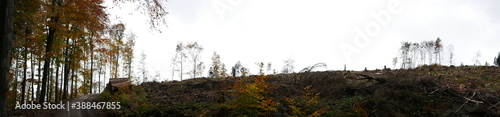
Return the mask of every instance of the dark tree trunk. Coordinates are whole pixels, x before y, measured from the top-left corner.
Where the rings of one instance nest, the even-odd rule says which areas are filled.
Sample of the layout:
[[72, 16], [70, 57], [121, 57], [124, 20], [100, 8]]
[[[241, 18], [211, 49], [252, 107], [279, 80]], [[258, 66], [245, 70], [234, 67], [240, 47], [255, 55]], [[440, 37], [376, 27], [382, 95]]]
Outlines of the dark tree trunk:
[[198, 61], [194, 60], [193, 71], [193, 78], [196, 78], [196, 68], [197, 70], [196, 65], [197, 63], [196, 62]]
[[6, 104], [7, 106], [8, 85], [9, 72], [10, 64], [10, 55], [11, 47], [13, 36], [13, 17], [14, 1], [12, 0], [3, 0], [1, 1], [0, 2], [0, 36], [0, 70], [0, 116], [4, 117], [7, 116], [7, 109]]
[[37, 90], [35, 91], [35, 95], [36, 95], [38, 100], [40, 100], [41, 84], [40, 86], [42, 79], [42, 70], [41, 61], [38, 61], [38, 66], [37, 68], [38, 72], [37, 76], [38, 75]]
[[[17, 93], [18, 86], [18, 82], [20, 71], [18, 68], [22, 67], [20, 65], [19, 67], [20, 56], [19, 58], [21, 50], [22, 49], [17, 50], [17, 47], [16, 50], [12, 50], [14, 51], [18, 51], [20, 53], [12, 52], [12, 54], [15, 54], [16, 58], [15, 56], [16, 61], [15, 59], [16, 63], [15, 61], [16, 64], [14, 74], [15, 72], [14, 77], [14, 85], [12, 89], [13, 91], [14, 89], [13, 93], [14, 97], [13, 99], [16, 101], [19, 101], [17, 100], [18, 96], [17, 98], [18, 93], [17, 95], [18, 91]], [[15, 109], [14, 105], [13, 107], [12, 105], [12, 109]], [[13, 59], [12, 57], [11, 59]]]
[[90, 91], [89, 91], [91, 95], [93, 92], [93, 70], [94, 72], [93, 68], [94, 60], [93, 62], [94, 58], [94, 51], [93, 38], [90, 38], [90, 53], [91, 51], [90, 55], [91, 53], [90, 58]]
[[[69, 50], [67, 46], [65, 49], [65, 54], [66, 56], [64, 62], [64, 70], [63, 83], [64, 81], [63, 85], [63, 89], [64, 93], [63, 92], [62, 100], [67, 100], [68, 98], [68, 88], [69, 72], [69, 66], [70, 68], [69, 59]], [[70, 45], [69, 44], [69, 37], [66, 41], [66, 44]]]
[[[41, 103], [45, 101], [44, 99], [45, 97], [47, 81], [49, 70], [51, 57], [50, 53], [52, 50], [52, 46], [54, 38], [54, 33], [55, 35], [56, 28], [52, 27], [49, 27], [49, 30], [46, 43], [46, 49], [45, 53], [46, 55], [44, 60], [44, 64], [43, 71], [41, 91], [40, 98], [39, 102]], [[55, 21], [53, 22], [57, 22], [58, 21], [58, 17], [54, 17], [50, 19]]]
[[24, 69], [23, 74], [22, 86], [21, 95], [21, 103], [24, 103], [25, 99], [26, 82], [27, 76], [27, 60], [28, 62], [27, 56], [28, 52], [27, 51], [27, 46], [28, 40], [25, 40], [25, 44], [23, 56], [24, 59], [23, 64], [23, 71]]
[[[48, 73], [49, 73], [50, 62], [51, 60], [51, 56], [50, 54], [52, 50], [52, 45], [54, 40], [54, 36], [57, 29], [56, 30], [55, 26], [49, 26], [49, 27], [46, 44], [46, 48], [44, 62], [43, 74], [42, 81], [42, 85], [41, 96], [39, 101], [40, 103], [44, 102], [46, 90]], [[57, 25], [59, 18], [57, 15], [55, 16], [50, 17], [50, 22]], [[56, 5], [56, 1], [58, 6], [62, 5], [61, 4], [61, 1], [53, 0], [52, 3], [52, 5]]]
[[31, 75], [31, 101], [35, 100], [34, 99], [34, 94], [35, 96], [34, 90], [35, 76], [34, 72], [35, 74], [35, 69], [34, 60], [35, 60], [33, 56], [33, 53], [31, 53], [31, 62], [30, 60], [31, 64], [31, 72], [32, 70]]
[[93, 49], [93, 44], [91, 39], [90, 47], [91, 46], [90, 50], [91, 48], [91, 55], [90, 60], [91, 58], [90, 63], [91, 61], [90, 65], [91, 63], [90, 68], [90, 94], [94, 93], [93, 92], [93, 70], [94, 72], [93, 67], [93, 63], [94, 65], [93, 58], [93, 52], [94, 54]]

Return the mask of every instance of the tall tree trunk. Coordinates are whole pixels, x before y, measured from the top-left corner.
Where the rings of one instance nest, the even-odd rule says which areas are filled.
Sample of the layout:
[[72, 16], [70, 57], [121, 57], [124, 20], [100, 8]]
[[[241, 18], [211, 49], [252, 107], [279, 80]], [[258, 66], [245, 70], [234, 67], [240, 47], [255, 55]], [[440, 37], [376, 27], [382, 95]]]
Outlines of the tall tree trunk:
[[77, 84], [76, 82], [77, 80], [75, 78], [77, 69], [76, 66], [76, 62], [73, 58], [71, 62], [72, 64], [73, 69], [72, 67], [71, 82], [72, 82], [71, 85], [71, 91], [72, 89], [71, 93], [71, 97], [69, 98], [73, 98], [76, 97], [77, 91], [76, 92], [77, 88]]
[[31, 94], [30, 91], [31, 93], [31, 86], [30, 88], [28, 84], [28, 86], [26, 94], [27, 92], [25, 101], [26, 101], [30, 100], [31, 96], [30, 98]]
[[[56, 28], [52, 27], [49, 27], [49, 32], [47, 38], [45, 55], [43, 71], [42, 81], [41, 92], [40, 97], [41, 95], [39, 102], [41, 103], [45, 101], [44, 98], [45, 98], [46, 88], [47, 81], [49, 70], [51, 57], [50, 53], [52, 50], [52, 46], [54, 38], [54, 33], [55, 35]], [[58, 18], [59, 17], [55, 17], [55, 19], [54, 18], [50, 18], [55, 20], [55, 22], [57, 22]]]
[[[62, 75], [59, 85], [58, 100], [61, 101], [63, 100], [62, 97], [64, 94], [64, 89], [63, 91], [64, 87], [64, 84], [63, 86], [64, 79]], [[64, 75], [64, 68], [62, 65], [61, 69], [61, 73], [59, 74]]]
[[[105, 82], [107, 71], [106, 73], [107, 67], [106, 63], [102, 64], [104, 65], [103, 73], [104, 71], [102, 81], [105, 81], [100, 83], [100, 87], [103, 87], [99, 90], [102, 91], [106, 89], [104, 89], [106, 84]], [[102, 83], [104, 84], [101, 84]]]
[[100, 64], [98, 75], [98, 91], [101, 91], [101, 77], [102, 67], [105, 67], [100, 65], [103, 65], [101, 60], [99, 60], [99, 66]]
[[59, 74], [58, 76], [59, 72], [59, 67], [60, 67], [59, 63], [56, 63], [56, 70], [55, 77], [56, 75], [55, 80], [55, 97], [54, 102], [58, 102], [59, 100], [59, 92], [60, 94], [58, 86], [59, 82], [58, 83], [59, 79], [58, 81], [59, 77]]
[[[74, 66], [75, 68], [74, 64], [70, 65], [73, 67], [70, 68], [71, 72], [70, 70], [71, 73], [70, 78], [71, 82], [70, 86], [71, 84], [70, 89], [71, 93], [70, 91], [70, 98], [69, 96], [70, 99], [73, 98], [74, 90], [73, 91], [74, 82], [72, 81], [74, 81], [73, 77], [74, 73], [73, 75], [74, 72], [73, 71], [75, 70]], [[73, 61], [72, 59], [71, 61]]]
[[37, 74], [38, 76], [37, 89], [35, 92], [36, 97], [39, 101], [40, 100], [41, 94], [41, 85], [40, 85], [42, 80], [42, 76], [41, 73], [42, 75], [41, 67], [42, 69], [41, 65], [41, 61], [38, 61], [38, 65], [37, 69], [38, 73]]
[[[53, 86], [48, 84], [53, 84], [53, 80], [52, 82], [53, 76], [52, 77], [53, 71], [53, 69], [49, 69], [47, 84], [47, 92], [46, 96], [47, 96], [46, 100], [47, 102], [51, 102], [52, 92], [53, 88], [50, 86]], [[50, 61], [53, 62], [53, 61], [54, 60]]]
[[9, 85], [8, 83], [10, 63], [10, 55], [11, 47], [13, 36], [13, 17], [14, 1], [12, 0], [3, 0], [1, 1], [0, 2], [0, 8], [2, 12], [0, 12], [0, 39], [1, 37], [0, 44], [0, 116], [4, 117], [7, 116], [7, 98]]
[[[128, 69], [129, 67], [128, 72], [128, 78], [131, 79], [131, 76], [132, 72], [131, 74], [132, 70], [131, 72], [132, 68], [131, 66], [132, 62], [132, 57], [129, 57], [128, 64]], [[132, 56], [134, 55], [129, 55]], [[132, 51], [131, 49], [130, 51]]]
[[[22, 67], [20, 66], [18, 61], [21, 59], [19, 59], [20, 54], [16, 54], [16, 58], [15, 56], [16, 61], [15, 64], [16, 64], [14, 74], [15, 72], [14, 77], [15, 75], [14, 81], [14, 85], [12, 89], [14, 91], [12, 92], [14, 96], [13, 100], [18, 101], [17, 99], [17, 95], [19, 95], [16, 93], [20, 93], [16, 90], [18, 90], [18, 80], [19, 76], [20, 72], [19, 74], [20, 70], [18, 68]], [[13, 109], [15, 109], [14, 105], [12, 108]]]
[[32, 70], [31, 75], [31, 101], [35, 100], [34, 99], [34, 94], [35, 96], [34, 90], [35, 76], [34, 72], [35, 74], [35, 67], [34, 63], [35, 65], [34, 61], [35, 59], [32, 52], [31, 55], [31, 62], [30, 60], [31, 64], [31, 72]]
[[90, 53], [91, 51], [90, 64], [91, 64], [90, 67], [90, 94], [94, 93], [93, 92], [93, 63], [94, 65], [93, 60], [94, 56], [93, 55], [94, 51], [93, 50], [93, 42], [91, 38], [90, 43]]
[[[87, 70], [87, 60], [83, 60], [83, 73], [82, 77], [83, 75], [82, 86], [86, 86], [88, 82], [87, 79], [88, 81], [88, 74], [86, 70]], [[83, 87], [83, 89], [81, 90], [87, 90], [88, 87]], [[88, 94], [86, 93], [88, 92], [84, 92], [82, 91], [84, 95]]]
[[100, 86], [103, 86], [103, 89], [100, 90], [105, 90], [104, 87], [105, 89], [106, 81], [106, 77], [107, 71], [106, 73], [107, 65], [104, 65], [104, 71], [103, 69], [104, 72], [102, 81], [103, 79], [104, 83], [103, 81], [104, 86], [102, 85]]
[[[73, 97], [74, 92], [73, 87], [74, 89], [73, 85], [74, 87], [74, 81], [73, 83], [74, 80], [73, 75], [74, 71], [73, 73], [74, 69], [74, 68], [71, 70], [71, 74], [72, 73], [70, 77], [71, 81], [71, 82], [70, 86], [71, 84], [70, 88], [70, 97], [68, 98], [72, 99]], [[73, 65], [71, 66], [75, 67]]]
[[63, 81], [64, 83], [64, 77], [63, 79], [64, 73], [64, 66], [60, 66], [62, 67], [59, 69], [61, 69], [61, 73], [60, 74], [62, 75], [61, 78], [59, 85], [58, 100], [61, 101], [63, 100], [62, 97], [64, 93], [64, 89], [63, 91], [64, 87], [63, 83], [64, 85]]
[[[66, 56], [64, 62], [64, 69], [63, 73], [64, 71], [63, 82], [64, 82], [63, 85], [63, 90], [64, 92], [62, 96], [62, 100], [67, 100], [68, 98], [68, 88], [69, 72], [69, 66], [70, 68], [69, 59], [69, 50], [67, 46], [65, 49], [65, 54]], [[70, 38], [66, 39], [66, 44], [70, 45], [69, 44], [69, 39]]]
[[194, 60], [193, 71], [193, 78], [196, 78], [196, 68], [197, 70], [196, 66], [197, 62], [196, 64], [196, 60]]
[[114, 70], [116, 70], [114, 78], [118, 78], [119, 76], [119, 64], [120, 52], [121, 38], [120, 39], [118, 42], [117, 46], [116, 59], [116, 64], [115, 62], [116, 66], [116, 69]]
[[27, 51], [28, 40], [26, 38], [24, 48], [23, 59], [24, 57], [23, 66], [23, 78], [22, 83], [21, 98], [21, 103], [24, 103], [25, 101], [25, 95], [26, 91], [25, 93], [26, 87], [27, 71], [27, 60], [28, 62], [27, 56], [28, 52]]
[[174, 80], [175, 70], [174, 66], [173, 68], [172, 66], [172, 82]]
[[181, 80], [180, 78], [181, 82], [183, 79], [183, 55], [181, 55], [180, 65], [181, 63], [180, 68], [181, 66], [180, 72], [180, 76]]
[[[41, 95], [39, 102], [41, 103], [45, 101], [45, 99], [44, 101], [46, 91], [47, 79], [49, 71], [51, 56], [50, 54], [52, 50], [52, 45], [54, 40], [54, 36], [57, 29], [53, 26], [49, 26], [49, 27], [46, 44], [46, 48], [44, 62], [43, 74], [42, 81], [42, 90], [40, 95]], [[50, 22], [57, 25], [59, 18], [57, 15], [55, 16], [50, 17]], [[57, 1], [58, 4], [57, 5], [61, 6], [61, 1], [54, 0], [52, 1], [52, 5], [56, 5], [56, 1]]]

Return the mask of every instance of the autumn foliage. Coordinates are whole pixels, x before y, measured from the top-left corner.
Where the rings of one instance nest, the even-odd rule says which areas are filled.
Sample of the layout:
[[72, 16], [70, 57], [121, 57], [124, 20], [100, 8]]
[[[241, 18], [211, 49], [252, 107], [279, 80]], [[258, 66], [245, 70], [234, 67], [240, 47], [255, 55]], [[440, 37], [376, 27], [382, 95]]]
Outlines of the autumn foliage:
[[231, 115], [240, 116], [270, 116], [273, 111], [276, 111], [276, 107], [280, 104], [274, 101], [272, 97], [269, 96], [271, 87], [268, 83], [265, 82], [267, 76], [262, 75], [255, 77], [253, 82], [245, 82], [242, 80], [240, 80], [232, 86], [232, 90], [235, 92], [231, 94], [234, 96], [234, 100], [229, 101], [229, 109], [231, 109]]
[[294, 116], [319, 116], [324, 113], [325, 113], [328, 108], [328, 107], [323, 104], [322, 104], [318, 101], [319, 97], [319, 94], [314, 94], [311, 88], [311, 84], [310, 86], [305, 87], [303, 93], [305, 93], [301, 96], [300, 96], [293, 98], [286, 98], [285, 96], [286, 105], [288, 110], [291, 111]]
[[[103, 80], [107, 73], [107, 69], [116, 68], [120, 57], [125, 58], [131, 61], [133, 54], [131, 54], [133, 44], [116, 41], [117, 38], [110, 39], [110, 38], [120, 36], [120, 40], [124, 35], [122, 30], [120, 35], [111, 33], [108, 15], [105, 10], [107, 6], [103, 6], [104, 0], [17, 0], [15, 3], [14, 16], [13, 20], [15, 37], [13, 43], [11, 56], [12, 60], [11, 72], [9, 101], [11, 105], [16, 101], [25, 102], [23, 101], [54, 102], [71, 99], [80, 95], [95, 93], [101, 90], [104, 85]], [[114, 70], [108, 70], [113, 74], [119, 74]], [[116, 24], [124, 29], [126, 25], [120, 24]]]

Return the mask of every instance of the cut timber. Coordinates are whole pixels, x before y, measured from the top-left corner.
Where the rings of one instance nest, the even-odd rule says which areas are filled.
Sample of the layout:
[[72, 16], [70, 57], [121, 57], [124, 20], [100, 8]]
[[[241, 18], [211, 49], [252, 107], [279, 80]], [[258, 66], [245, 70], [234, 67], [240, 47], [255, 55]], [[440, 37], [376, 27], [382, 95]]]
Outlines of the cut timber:
[[108, 83], [106, 87], [106, 89], [112, 93], [112, 94], [117, 91], [121, 88], [126, 87], [130, 87], [131, 85], [130, 79], [128, 78], [110, 78]]
[[357, 76], [361, 76], [366, 78], [358, 79], [359, 80], [365, 80], [363, 79], [373, 80], [377, 81], [377, 84], [383, 84], [387, 82], [387, 80], [383, 78], [374, 78], [374, 77], [362, 74], [356, 74]]

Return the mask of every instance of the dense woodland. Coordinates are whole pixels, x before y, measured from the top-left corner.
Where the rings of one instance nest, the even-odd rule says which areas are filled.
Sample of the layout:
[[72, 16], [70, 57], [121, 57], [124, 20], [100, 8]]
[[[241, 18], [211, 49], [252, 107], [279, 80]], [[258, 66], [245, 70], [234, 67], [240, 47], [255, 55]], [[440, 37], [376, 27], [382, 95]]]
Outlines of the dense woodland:
[[[136, 36], [132, 33], [125, 32], [126, 26], [120, 23], [116, 24], [110, 23], [102, 0], [14, 0], [5, 0], [0, 4], [7, 14], [2, 14], [2, 39], [2, 53], [9, 54], [6, 56], [2, 55], [2, 68], [7, 68], [2, 74], [2, 86], [6, 86], [3, 91], [8, 91], [3, 99], [8, 99], [7, 107], [11, 107], [16, 101], [20, 102], [33, 101], [40, 103], [45, 102], [54, 102], [68, 99], [83, 95], [101, 91], [105, 82], [103, 78], [131, 77], [134, 44]], [[136, 1], [132, 0], [113, 0], [114, 4], [118, 5], [128, 2], [136, 4], [138, 9], [143, 10], [144, 15], [148, 16], [152, 29], [165, 23], [164, 16], [168, 14], [157, 0]], [[5, 114], [5, 108], [1, 108], [0, 116]], [[2, 103], [1, 107], [6, 107], [5, 103]]]

